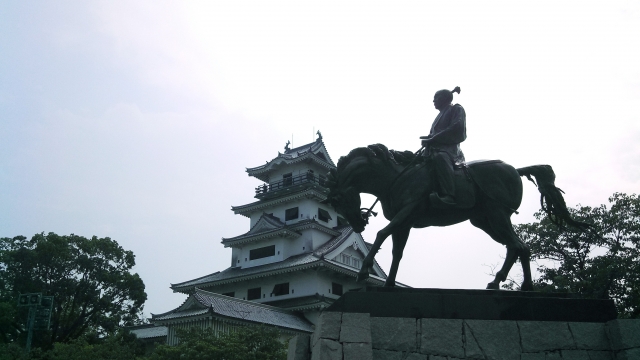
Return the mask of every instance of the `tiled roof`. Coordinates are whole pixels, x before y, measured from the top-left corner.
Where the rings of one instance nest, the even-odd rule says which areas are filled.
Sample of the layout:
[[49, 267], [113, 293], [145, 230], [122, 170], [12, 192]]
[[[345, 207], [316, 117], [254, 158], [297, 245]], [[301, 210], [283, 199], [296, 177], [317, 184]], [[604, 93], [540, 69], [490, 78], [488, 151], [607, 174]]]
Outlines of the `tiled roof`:
[[340, 234], [327, 242], [315, 250], [314, 253], [318, 257], [331, 251], [342, 243], [347, 237], [353, 233], [352, 227], [347, 225], [347, 226], [338, 227], [333, 229], [340, 232]]
[[263, 214], [253, 227], [246, 233], [235, 237], [222, 239], [222, 243], [225, 244], [244, 242], [248, 241], [276, 236], [291, 237], [295, 238], [301, 235], [301, 234], [291, 230], [278, 218], [270, 214], [263, 213]]
[[178, 291], [200, 285], [221, 282], [233, 282], [234, 279], [239, 279], [254, 275], [265, 275], [271, 272], [310, 264], [319, 261], [319, 258], [310, 253], [296, 255], [282, 261], [248, 268], [231, 267], [221, 271], [192, 280], [181, 283], [170, 285], [174, 291]]
[[[337, 236], [341, 233], [333, 229], [320, 224], [316, 219], [293, 220], [291, 224], [285, 224], [279, 221], [279, 219], [269, 214], [263, 214], [250, 231], [244, 234], [231, 238], [223, 238], [222, 243], [227, 247], [233, 244], [240, 244], [256, 240], [264, 239], [272, 237], [279, 236], [286, 238], [296, 238], [301, 235], [299, 231], [311, 228], [319, 230], [332, 236]], [[275, 218], [268, 223], [266, 219]]]
[[312, 151], [318, 149], [320, 144], [323, 144], [323, 142], [316, 140], [316, 141], [293, 148], [285, 151], [284, 155], [297, 156], [303, 154], [311, 148]]
[[[222, 271], [218, 272], [196, 279], [177, 284], [172, 284], [171, 287], [175, 292], [180, 292], [187, 293], [196, 287], [204, 287], [247, 280], [249, 279], [269, 276], [275, 273], [279, 273], [293, 271], [322, 266], [327, 266], [336, 271], [356, 277], [357, 269], [353, 268], [332, 260], [324, 259], [320, 259], [312, 253], [307, 253], [290, 257], [283, 261], [244, 269], [232, 267]], [[384, 283], [385, 279], [371, 274], [367, 281], [375, 284]]]
[[294, 311], [298, 311], [305, 310], [313, 308], [325, 308], [332, 304], [336, 300], [323, 296], [316, 293], [315, 295], [301, 297], [282, 300], [270, 301], [265, 303], [265, 304]]
[[160, 322], [181, 318], [210, 313], [211, 314], [242, 321], [273, 325], [278, 327], [310, 333], [313, 332], [313, 325], [305, 319], [287, 310], [267, 305], [226, 296], [219, 294], [209, 292], [196, 288], [195, 293], [189, 296], [200, 309], [181, 310], [184, 304], [174, 310], [164, 314], [158, 315], [153, 315], [152, 321]]
[[127, 328], [128, 332], [135, 334], [138, 339], [146, 339], [155, 338], [166, 337], [169, 329], [165, 326], [156, 326], [152, 324], [147, 324], [149, 325], [131, 327]]
[[[282, 261], [247, 268], [233, 267], [191, 280], [171, 285], [172, 289], [177, 292], [189, 292], [195, 287], [204, 287], [246, 280], [253, 278], [265, 277], [277, 273], [301, 270], [310, 267], [323, 266], [326, 260], [323, 255], [329, 253], [339, 246], [353, 233], [353, 229], [349, 226], [345, 226], [332, 229], [324, 227], [324, 229], [332, 231], [334, 237], [314, 251], [292, 256]], [[316, 223], [311, 223], [311, 220], [306, 220], [290, 226], [293, 231], [299, 227], [310, 226], [321, 226]], [[331, 261], [327, 264], [337, 265], [343, 273], [346, 269], [349, 273], [358, 271], [356, 269], [344, 266], [337, 262]], [[378, 280], [384, 281], [384, 278], [380, 278], [372, 276], [370, 281], [378, 282]]]
[[306, 198], [315, 199], [321, 201], [326, 200], [328, 191], [325, 187], [313, 187], [311, 188], [304, 188], [299, 191], [276, 198], [267, 200], [261, 200], [241, 206], [232, 206], [232, 211], [236, 214], [240, 214], [249, 217], [249, 213], [269, 208], [271, 208], [276, 205]]
[[[265, 176], [271, 169], [273, 165], [279, 164], [283, 162], [288, 163], [294, 163], [306, 159], [311, 159], [316, 161], [320, 165], [324, 166], [329, 169], [336, 167], [329, 155], [324, 144], [320, 138], [314, 142], [291, 149], [285, 151], [285, 153], [278, 153], [278, 156], [270, 161], [268, 161], [263, 165], [246, 169], [248, 174], [266, 182], [268, 177], [269, 176]], [[322, 151], [322, 156], [316, 155]]]
[[170, 311], [166, 313], [156, 315], [152, 313], [152, 320], [168, 320], [176, 318], [188, 317], [201, 315], [206, 314], [210, 311], [206, 308], [200, 308], [198, 309], [193, 309], [183, 310], [178, 312], [177, 309]]

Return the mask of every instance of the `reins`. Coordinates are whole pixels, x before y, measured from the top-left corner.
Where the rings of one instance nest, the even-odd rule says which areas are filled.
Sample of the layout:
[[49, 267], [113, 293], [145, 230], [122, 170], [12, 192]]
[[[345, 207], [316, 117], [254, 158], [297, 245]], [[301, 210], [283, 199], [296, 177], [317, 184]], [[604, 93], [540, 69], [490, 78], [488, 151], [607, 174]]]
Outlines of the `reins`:
[[[414, 154], [416, 155], [412, 161], [396, 176], [389, 187], [391, 189], [400, 176], [404, 174], [414, 163], [419, 157], [419, 154], [426, 148], [423, 146]], [[377, 196], [376, 199], [370, 208], [365, 208], [361, 208], [361, 216], [368, 222], [369, 217], [373, 214], [374, 217], [377, 216], [377, 213], [372, 211], [372, 210], [379, 201]], [[367, 212], [362, 212], [363, 209]]]

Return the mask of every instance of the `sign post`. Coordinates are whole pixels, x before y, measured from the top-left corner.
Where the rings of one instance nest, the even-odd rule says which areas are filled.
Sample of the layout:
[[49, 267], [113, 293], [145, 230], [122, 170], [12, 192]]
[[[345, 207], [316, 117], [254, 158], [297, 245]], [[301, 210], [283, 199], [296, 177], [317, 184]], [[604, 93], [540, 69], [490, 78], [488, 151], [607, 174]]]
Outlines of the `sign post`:
[[27, 338], [26, 347], [27, 352], [30, 352], [33, 336], [33, 330], [49, 330], [51, 314], [53, 305], [53, 296], [43, 296], [42, 293], [30, 293], [26, 294], [20, 294], [18, 300], [18, 307], [29, 307], [27, 323], [28, 334]]

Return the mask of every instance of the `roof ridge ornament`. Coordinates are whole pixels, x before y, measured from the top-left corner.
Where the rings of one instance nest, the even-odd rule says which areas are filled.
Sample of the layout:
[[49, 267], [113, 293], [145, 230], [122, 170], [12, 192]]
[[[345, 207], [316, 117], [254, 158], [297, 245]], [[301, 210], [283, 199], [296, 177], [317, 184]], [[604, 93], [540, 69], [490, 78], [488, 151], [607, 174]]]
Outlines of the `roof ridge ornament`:
[[316, 133], [318, 136], [317, 140], [315, 141], [320, 142], [321, 142], [323, 138], [321, 133], [319, 129]]
[[288, 139], [287, 142], [284, 148], [285, 149], [285, 153], [289, 151], [290, 150], [289, 145], [290, 145], [290, 141]]

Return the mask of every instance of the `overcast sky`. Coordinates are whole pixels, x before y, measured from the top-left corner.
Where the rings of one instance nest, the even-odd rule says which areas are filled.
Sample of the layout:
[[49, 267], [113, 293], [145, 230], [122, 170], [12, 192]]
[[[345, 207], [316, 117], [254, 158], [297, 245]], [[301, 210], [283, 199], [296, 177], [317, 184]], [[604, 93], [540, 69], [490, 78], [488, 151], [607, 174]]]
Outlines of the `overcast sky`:
[[[186, 298], [172, 293], [168, 286], [229, 267], [231, 252], [220, 244], [221, 239], [249, 231], [249, 219], [232, 213], [229, 207], [251, 203], [258, 180], [247, 176], [245, 168], [260, 165], [275, 157], [289, 139], [295, 147], [314, 140], [313, 129], [320, 129], [334, 162], [353, 148], [379, 142], [398, 150], [417, 150], [437, 113], [431, 101], [435, 90], [460, 86], [463, 91], [453, 99], [466, 109], [468, 139], [461, 145], [467, 159], [501, 159], [517, 167], [539, 164], [552, 164], [569, 205], [601, 205], [615, 192], [637, 193], [640, 188], [640, 2], [624, 2], [466, 2], [462, 1], [368, 2], [212, 2], [72, 1], [58, 2], [4, 1], [0, 7], [0, 236], [32, 235], [41, 232], [110, 237], [136, 254], [137, 270], [147, 286], [146, 314], [170, 311]], [[412, 230], [397, 280], [415, 287], [484, 288], [491, 279], [487, 265], [501, 263], [504, 248], [467, 223], [451, 227]], [[513, 223], [531, 222], [539, 204], [536, 186], [525, 181], [525, 194], [519, 215], [512, 216]], [[387, 221], [377, 217], [362, 235], [370, 242]], [[387, 272], [392, 253], [390, 240], [376, 258]]]

